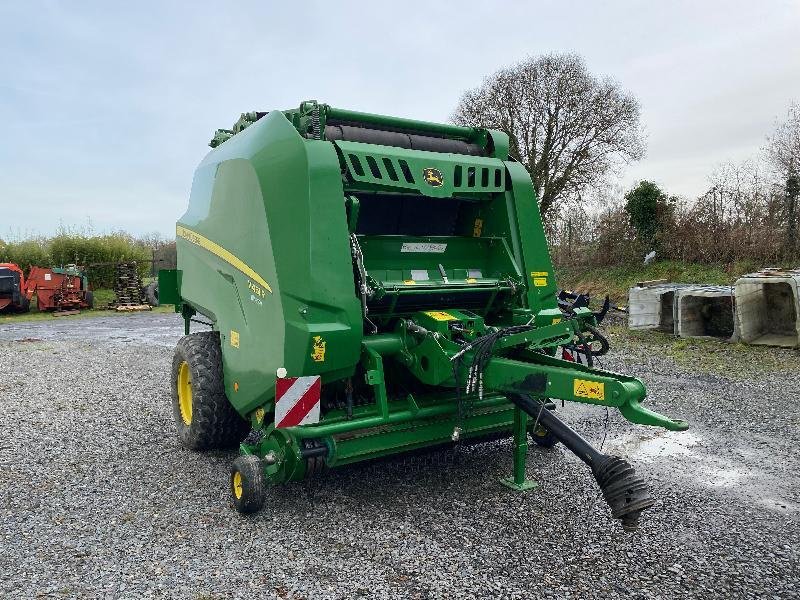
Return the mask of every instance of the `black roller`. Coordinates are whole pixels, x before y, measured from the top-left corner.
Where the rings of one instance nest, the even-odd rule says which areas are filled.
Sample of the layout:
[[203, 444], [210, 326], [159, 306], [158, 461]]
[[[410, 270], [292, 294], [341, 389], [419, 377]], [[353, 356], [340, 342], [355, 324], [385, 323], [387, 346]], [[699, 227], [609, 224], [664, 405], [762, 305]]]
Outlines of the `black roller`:
[[327, 124], [325, 128], [325, 139], [333, 141], [338, 140], [351, 141], [418, 150], [479, 156], [486, 154], [481, 146], [461, 140], [402, 132], [369, 128], [346, 124]]
[[641, 512], [655, 504], [647, 485], [635, 472], [634, 468], [625, 460], [620, 457], [605, 455], [597, 451], [582, 437], [547, 409], [541, 410], [541, 403], [529, 396], [521, 395], [510, 395], [509, 399], [547, 429], [570, 450], [591, 468], [606, 501], [611, 509], [613, 518], [620, 519], [624, 531], [634, 531], [638, 528]]

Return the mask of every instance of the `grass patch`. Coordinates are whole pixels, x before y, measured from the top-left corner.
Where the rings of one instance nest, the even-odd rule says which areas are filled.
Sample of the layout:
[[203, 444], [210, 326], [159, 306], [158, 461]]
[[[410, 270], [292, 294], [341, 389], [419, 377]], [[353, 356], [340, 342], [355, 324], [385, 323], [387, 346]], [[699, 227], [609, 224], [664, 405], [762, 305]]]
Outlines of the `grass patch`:
[[623, 350], [627, 354], [635, 357], [639, 354], [658, 354], [669, 357], [678, 365], [692, 371], [722, 375], [737, 379], [744, 379], [771, 373], [795, 373], [800, 371], [800, 352], [790, 349], [723, 342], [711, 339], [693, 338], [677, 338], [671, 334], [648, 330], [629, 330], [625, 324], [615, 324], [605, 328], [609, 336], [612, 348]]
[[[42, 311], [38, 311], [36, 304], [36, 296], [32, 299], [30, 311], [27, 313], [4, 313], [0, 314], [0, 324], [21, 322], [38, 321], [43, 321], [55, 319], [69, 319], [84, 318], [92, 316], [100, 316], [137, 314], [133, 312], [118, 313], [107, 309], [108, 304], [116, 297], [113, 289], [98, 289], [93, 291], [94, 301], [94, 309], [83, 310], [78, 314], [58, 317], [54, 317], [52, 312]], [[169, 313], [174, 312], [174, 307], [171, 305], [153, 307], [151, 313]]]
[[705, 264], [685, 263], [674, 261], [661, 261], [646, 265], [620, 265], [608, 267], [561, 267], [556, 269], [557, 280], [561, 288], [590, 293], [597, 296], [609, 294], [613, 303], [626, 305], [628, 290], [640, 281], [665, 279], [671, 282], [724, 285], [732, 285], [739, 276], [759, 269], [764, 265], [758, 265], [752, 262], [741, 262], [730, 264]]

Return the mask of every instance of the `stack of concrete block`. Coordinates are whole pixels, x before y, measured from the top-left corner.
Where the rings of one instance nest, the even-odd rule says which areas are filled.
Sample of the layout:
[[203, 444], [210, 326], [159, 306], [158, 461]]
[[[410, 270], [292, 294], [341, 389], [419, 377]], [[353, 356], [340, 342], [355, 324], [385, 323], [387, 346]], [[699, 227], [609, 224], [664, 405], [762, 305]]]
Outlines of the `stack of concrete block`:
[[735, 315], [734, 288], [730, 286], [719, 286], [669, 283], [662, 280], [649, 282], [642, 282], [629, 290], [629, 329], [651, 329], [674, 334], [683, 337], [707, 337], [735, 341], [738, 336]]
[[686, 338], [701, 337], [720, 339], [733, 342], [740, 340], [746, 343], [800, 348], [800, 269], [790, 270], [766, 269], [740, 278], [734, 286], [722, 286], [669, 283], [663, 280], [639, 283], [629, 291], [629, 328], [634, 329], [649, 329], [667, 332]]

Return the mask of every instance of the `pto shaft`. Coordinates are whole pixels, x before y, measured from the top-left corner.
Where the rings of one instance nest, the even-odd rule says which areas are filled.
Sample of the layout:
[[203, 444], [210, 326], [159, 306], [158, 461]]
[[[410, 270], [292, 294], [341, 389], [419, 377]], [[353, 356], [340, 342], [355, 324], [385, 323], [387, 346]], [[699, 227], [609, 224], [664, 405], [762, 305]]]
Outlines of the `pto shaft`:
[[612, 517], [620, 520], [625, 531], [634, 531], [638, 528], [639, 520], [642, 511], [652, 506], [654, 502], [644, 481], [636, 475], [633, 467], [625, 460], [619, 457], [602, 454], [595, 449], [583, 438], [557, 417], [540, 402], [527, 395], [508, 395], [509, 399], [518, 407], [535, 419], [565, 446], [589, 466], [612, 512]]

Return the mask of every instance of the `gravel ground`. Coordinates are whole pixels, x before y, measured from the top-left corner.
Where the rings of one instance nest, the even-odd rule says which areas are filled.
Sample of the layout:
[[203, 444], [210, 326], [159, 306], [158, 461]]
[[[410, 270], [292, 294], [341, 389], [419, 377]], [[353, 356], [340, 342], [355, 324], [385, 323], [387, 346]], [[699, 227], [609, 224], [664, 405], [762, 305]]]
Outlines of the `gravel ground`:
[[[650, 484], [658, 504], [643, 517], [640, 531], [628, 535], [612, 520], [586, 467], [562, 449], [531, 449], [528, 475], [541, 483], [537, 491], [517, 495], [497, 483], [511, 471], [511, 445], [506, 441], [333, 471], [315, 485], [297, 484], [271, 490], [264, 511], [250, 517], [239, 516], [228, 504], [227, 476], [233, 452], [192, 453], [176, 446], [169, 399], [168, 372], [173, 346], [183, 330], [177, 316], [144, 314], [14, 324], [1, 327], [0, 432], [0, 591], [3, 597], [210, 598], [498, 597], [509, 598], [783, 598], [800, 597], [800, 458], [796, 450], [800, 442], [799, 373], [765, 373], [747, 379], [702, 373], [642, 347], [611, 353], [604, 366], [638, 375], [649, 385], [651, 407], [691, 422], [690, 432], [678, 433], [630, 425], [612, 411], [604, 448], [629, 458]], [[597, 445], [605, 434], [605, 410], [569, 405], [560, 414]]]

